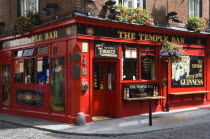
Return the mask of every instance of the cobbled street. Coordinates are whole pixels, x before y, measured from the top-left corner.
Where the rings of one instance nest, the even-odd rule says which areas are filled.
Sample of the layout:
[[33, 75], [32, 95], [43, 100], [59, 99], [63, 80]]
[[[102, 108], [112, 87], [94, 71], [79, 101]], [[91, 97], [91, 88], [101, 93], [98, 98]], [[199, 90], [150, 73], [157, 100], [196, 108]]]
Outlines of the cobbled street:
[[171, 129], [167, 129], [156, 131], [146, 133], [131, 135], [122, 136], [110, 137], [90, 136], [66, 135], [68, 134], [59, 134], [31, 128], [15, 125], [8, 123], [4, 122], [0, 122], [0, 139], [69, 139], [67, 138], [76, 139], [106, 139], [104, 138], [125, 139], [129, 138], [132, 139], [182, 139], [209, 139], [210, 137], [210, 122], [201, 123], [194, 125], [187, 126]]

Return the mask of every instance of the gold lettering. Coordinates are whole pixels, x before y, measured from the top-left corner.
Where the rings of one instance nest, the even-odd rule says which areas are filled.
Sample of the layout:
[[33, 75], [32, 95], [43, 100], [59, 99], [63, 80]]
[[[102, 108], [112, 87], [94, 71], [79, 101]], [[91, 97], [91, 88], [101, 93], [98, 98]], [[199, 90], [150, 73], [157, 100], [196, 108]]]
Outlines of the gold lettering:
[[58, 31], [54, 31], [53, 34], [54, 32], [54, 38], [57, 38], [58, 36]]
[[164, 41], [168, 41], [168, 36], [164, 36]]
[[49, 38], [48, 33], [45, 33], [45, 40], [48, 40]]
[[118, 31], [119, 37], [119, 38], [123, 38], [122, 34], [124, 33], [120, 31]]
[[149, 40], [154, 41], [155, 41], [155, 35], [149, 35]]
[[131, 33], [131, 38], [129, 39], [136, 39], [135, 34], [136, 33]]
[[42, 35], [43, 34], [39, 35], [39, 37], [38, 41], [42, 41]]
[[185, 43], [185, 39], [183, 38], [181, 38], [181, 42], [179, 43]]
[[176, 38], [174, 37], [172, 37], [172, 43], [176, 43]]
[[143, 35], [145, 34], [139, 34], [140, 38], [139, 40], [143, 40]]
[[130, 33], [128, 32], [124, 32], [124, 38], [126, 38], [130, 39]]
[[149, 35], [147, 34], [145, 34], [145, 39], [143, 40], [150, 40], [149, 37]]

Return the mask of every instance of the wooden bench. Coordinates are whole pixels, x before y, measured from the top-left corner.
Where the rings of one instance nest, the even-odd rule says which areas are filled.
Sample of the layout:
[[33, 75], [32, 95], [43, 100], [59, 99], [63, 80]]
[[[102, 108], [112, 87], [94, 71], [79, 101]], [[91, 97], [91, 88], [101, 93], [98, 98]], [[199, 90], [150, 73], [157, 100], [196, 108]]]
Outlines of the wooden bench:
[[210, 93], [210, 91], [195, 91], [191, 92], [180, 92], [174, 93], [170, 93], [168, 94], [173, 96], [172, 99], [173, 101], [175, 95], [176, 96], [181, 96], [182, 94], [182, 97], [183, 95], [182, 100], [184, 100], [184, 95], [194, 95], [194, 99], [195, 97], [195, 95], [198, 94], [203, 94], [203, 95], [207, 93]]
[[155, 96], [153, 97], [147, 97], [133, 98], [124, 98], [124, 100], [131, 100], [129, 101], [134, 100], [146, 100], [153, 99], [151, 100], [158, 99], [162, 99], [166, 97], [160, 96]]

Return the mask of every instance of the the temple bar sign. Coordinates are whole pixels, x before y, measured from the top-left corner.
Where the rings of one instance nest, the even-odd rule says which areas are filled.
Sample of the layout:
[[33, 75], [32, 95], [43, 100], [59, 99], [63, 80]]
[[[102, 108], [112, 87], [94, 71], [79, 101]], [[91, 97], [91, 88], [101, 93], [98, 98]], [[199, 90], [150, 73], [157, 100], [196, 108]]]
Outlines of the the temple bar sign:
[[169, 41], [173, 43], [180, 43], [184, 44], [185, 42], [185, 38], [179, 37], [175, 37], [163, 35], [150, 34], [140, 33], [128, 32], [118, 31], [119, 38], [128, 39], [136, 40], [147, 41], [157, 41], [162, 42]]
[[95, 44], [95, 58], [117, 58], [118, 56], [118, 45], [117, 43], [107, 42], [100, 41], [96, 41]]

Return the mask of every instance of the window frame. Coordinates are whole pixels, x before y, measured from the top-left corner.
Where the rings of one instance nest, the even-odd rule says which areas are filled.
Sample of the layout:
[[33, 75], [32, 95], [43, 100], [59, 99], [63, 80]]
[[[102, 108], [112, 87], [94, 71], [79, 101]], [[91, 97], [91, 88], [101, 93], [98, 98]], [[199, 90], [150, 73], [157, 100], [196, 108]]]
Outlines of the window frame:
[[[131, 0], [132, 2], [132, 8], [137, 8], [146, 9], [146, 0]], [[117, 4], [121, 3], [122, 4], [125, 6], [124, 3], [125, 0], [117, 0], [116, 3]], [[140, 5], [139, 7], [137, 6], [139, 1]], [[126, 0], [126, 1], [127, 1], [128, 0]], [[127, 6], [126, 5], [126, 7], [127, 7]]]
[[[50, 63], [49, 58], [50, 60], [49, 46], [47, 45], [40, 45], [40, 46], [25, 48], [27, 49], [18, 49], [14, 51], [13, 52], [13, 56], [14, 64], [15, 64], [16, 61], [22, 61], [23, 63], [23, 72], [21, 72], [23, 75], [23, 79], [22, 83], [17, 83], [15, 82], [15, 78], [14, 76], [13, 84], [18, 85], [27, 85], [31, 84], [36, 85], [50, 85], [49, 80], [50, 82], [50, 76], [49, 74], [48, 79], [49, 81], [45, 84], [39, 84], [38, 79], [38, 74], [37, 65], [38, 67], [37, 62], [39, 58], [49, 57], [48, 58], [48, 66], [50, 71]], [[25, 63], [27, 59], [33, 59], [34, 57], [34, 76], [33, 74], [34, 78], [34, 82], [32, 83], [26, 83], [26, 78], [25, 80], [26, 74], [26, 63]], [[37, 53], [37, 49], [42, 47], [47, 47], [47, 53], [39, 54]], [[24, 50], [28, 50], [29, 49], [33, 49], [33, 50], [32, 54], [27, 55], [23, 55]], [[15, 55], [16, 52], [16, 54], [20, 51], [22, 51], [22, 55], [20, 56]], [[13, 70], [14, 72], [11, 74], [18, 74], [15, 72], [15, 65], [13, 66]]]
[[194, 17], [194, 16], [198, 17], [202, 17], [202, 0], [189, 0], [189, 17]]
[[[158, 53], [159, 47], [158, 49], [157, 45], [148, 45], [132, 44], [124, 44], [122, 47], [122, 61], [123, 63], [125, 56], [124, 54], [127, 47], [128, 48], [130, 45], [131, 50], [135, 45], [136, 49], [137, 57], [135, 58], [127, 58], [130, 59], [135, 59], [137, 60], [136, 64], [137, 62], [137, 69], [138, 67], [136, 74], [137, 75], [135, 80], [124, 79], [123, 76], [124, 76], [123, 72], [124, 70], [124, 66], [123, 66], [124, 64], [122, 63], [121, 68], [122, 76], [121, 81], [149, 81], [154, 81], [158, 80], [158, 64], [157, 66], [158, 60]], [[151, 79], [142, 79], [142, 56], [145, 56], [143, 55], [142, 54], [142, 50], [140, 50], [144, 47], [148, 47], [146, 46], [151, 47], [155, 48], [154, 49], [155, 68], [154, 71], [155, 69], [154, 75], [155, 73], [154, 79], [152, 76]]]
[[[18, 4], [20, 12], [19, 11], [20, 16], [26, 16], [26, 11], [33, 11], [33, 13], [40, 11], [39, 10], [39, 0], [19, 0], [19, 4]], [[35, 7], [34, 4], [32, 5], [30, 5], [30, 1], [33, 1], [35, 3]]]

